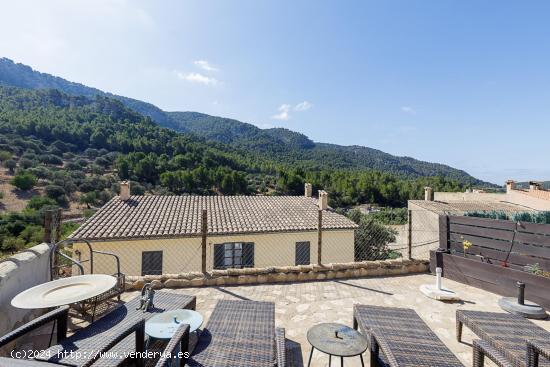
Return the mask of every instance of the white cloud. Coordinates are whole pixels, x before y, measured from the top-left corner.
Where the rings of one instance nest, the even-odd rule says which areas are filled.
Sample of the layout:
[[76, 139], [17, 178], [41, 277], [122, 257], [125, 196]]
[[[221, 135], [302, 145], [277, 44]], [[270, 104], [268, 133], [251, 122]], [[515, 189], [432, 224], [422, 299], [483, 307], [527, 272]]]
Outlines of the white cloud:
[[307, 101], [303, 101], [303, 102], [297, 104], [294, 108], [295, 111], [304, 111], [309, 110], [312, 106], [312, 104], [311, 103]]
[[208, 77], [208, 76], [198, 73], [192, 72], [188, 73], [176, 72], [177, 77], [182, 80], [188, 81], [193, 83], [197, 83], [209, 86], [215, 86], [219, 84], [218, 80], [212, 77]]
[[271, 117], [272, 119], [286, 121], [290, 119], [290, 115], [289, 113], [292, 107], [290, 104], [282, 104], [278, 109], [279, 113], [276, 114]]
[[220, 69], [210, 64], [208, 61], [204, 60], [197, 60], [193, 62], [195, 66], [205, 71], [212, 72], [216, 72]]
[[416, 115], [417, 111], [413, 108], [409, 106], [402, 106], [400, 109], [402, 112], [411, 115]]
[[290, 120], [291, 118], [290, 112], [293, 111], [301, 112], [309, 110], [313, 105], [313, 104], [307, 101], [303, 101], [295, 105], [289, 104], [282, 104], [278, 109], [279, 112], [271, 117], [272, 119], [286, 121]]

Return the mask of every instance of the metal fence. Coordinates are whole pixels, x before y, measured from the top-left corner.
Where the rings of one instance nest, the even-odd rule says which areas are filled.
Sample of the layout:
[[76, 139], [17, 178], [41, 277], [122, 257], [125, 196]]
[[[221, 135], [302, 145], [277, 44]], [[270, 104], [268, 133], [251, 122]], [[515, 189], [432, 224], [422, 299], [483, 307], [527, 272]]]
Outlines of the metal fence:
[[[98, 252], [91, 254], [86, 245], [78, 242], [65, 247], [65, 253], [80, 261], [85, 272], [113, 274], [116, 270], [116, 262], [113, 257], [100, 252], [114, 253], [119, 259], [122, 273], [132, 276], [167, 274], [171, 275], [194, 272], [210, 272], [217, 269], [287, 267], [315, 264], [326, 265], [330, 264], [408, 258], [429, 259], [429, 251], [437, 248], [439, 238], [438, 215], [427, 210], [410, 211], [399, 209], [365, 213], [345, 213], [359, 226], [354, 230], [338, 230], [324, 229], [322, 217], [320, 221], [321, 227], [313, 230], [289, 232], [270, 232], [220, 235], [209, 233], [207, 223], [201, 235], [188, 237], [168, 238], [151, 238], [97, 242], [91, 241], [93, 250]], [[72, 266], [64, 259], [59, 263], [66, 264], [68, 268], [59, 271], [67, 275], [80, 273], [79, 267]]]

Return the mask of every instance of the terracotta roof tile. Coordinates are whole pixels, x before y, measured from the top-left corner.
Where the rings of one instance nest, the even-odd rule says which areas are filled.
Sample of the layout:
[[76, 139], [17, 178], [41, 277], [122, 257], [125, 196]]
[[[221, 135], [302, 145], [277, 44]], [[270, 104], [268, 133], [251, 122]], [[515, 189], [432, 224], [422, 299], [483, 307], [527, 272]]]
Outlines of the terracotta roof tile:
[[[318, 211], [315, 199], [298, 196], [131, 196], [129, 200], [123, 201], [118, 197], [113, 198], [77, 229], [70, 237], [93, 240], [131, 238], [194, 236], [200, 235], [202, 224], [202, 208], [208, 209], [208, 234], [224, 234], [304, 231], [317, 229]], [[330, 211], [323, 211], [323, 229], [355, 229], [356, 224], [344, 216]]]

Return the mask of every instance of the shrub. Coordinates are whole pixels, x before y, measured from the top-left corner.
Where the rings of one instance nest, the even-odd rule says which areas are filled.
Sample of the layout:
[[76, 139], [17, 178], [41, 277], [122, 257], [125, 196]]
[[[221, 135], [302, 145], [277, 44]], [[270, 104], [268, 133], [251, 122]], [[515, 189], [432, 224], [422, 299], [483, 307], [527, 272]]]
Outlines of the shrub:
[[32, 174], [28, 172], [18, 173], [12, 180], [11, 183], [19, 189], [24, 191], [32, 189], [37, 182], [37, 177]]
[[62, 165], [63, 163], [62, 159], [52, 154], [44, 154], [38, 157], [38, 158], [41, 163], [49, 164], [54, 165]]
[[4, 166], [8, 169], [10, 173], [13, 173], [17, 165], [16, 161], [12, 159], [7, 159], [9, 160], [4, 161]]
[[50, 198], [41, 196], [34, 196], [28, 202], [26, 207], [30, 209], [39, 210], [46, 206], [54, 206], [57, 204], [56, 201]]
[[55, 200], [59, 205], [64, 206], [68, 204], [68, 201], [64, 188], [58, 185], [48, 185], [45, 189], [46, 196], [51, 199]]
[[379, 222], [374, 218], [369, 215], [363, 215], [359, 210], [355, 209], [348, 212], [348, 217], [360, 226], [355, 233], [355, 261], [376, 260], [394, 258], [398, 255], [388, 248], [388, 244], [396, 241], [396, 231]]
[[26, 169], [30, 168], [34, 166], [34, 162], [31, 160], [27, 158], [21, 158], [19, 161], [19, 165], [22, 169]]
[[0, 151], [0, 161], [4, 162], [12, 158], [12, 153], [11, 153], [7, 151]]

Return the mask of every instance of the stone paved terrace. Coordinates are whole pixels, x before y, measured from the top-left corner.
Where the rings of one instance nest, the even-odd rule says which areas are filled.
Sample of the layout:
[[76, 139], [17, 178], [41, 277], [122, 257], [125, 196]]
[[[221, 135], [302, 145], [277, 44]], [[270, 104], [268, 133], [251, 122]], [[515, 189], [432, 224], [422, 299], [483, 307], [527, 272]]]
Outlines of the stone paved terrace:
[[[459, 293], [465, 302], [459, 303], [444, 303], [427, 298], [418, 290], [421, 284], [434, 282], [435, 278], [428, 274], [321, 281], [298, 283], [176, 289], [169, 289], [165, 291], [189, 294], [197, 296], [197, 310], [203, 314], [206, 322], [217, 301], [221, 299], [245, 299], [276, 302], [276, 325], [285, 328], [287, 337], [290, 341], [295, 366], [307, 365], [310, 349], [306, 336], [308, 328], [321, 322], [337, 322], [352, 326], [352, 308], [355, 303], [399, 307], [406, 307], [415, 309], [421, 317], [466, 366], [472, 366], [471, 342], [474, 335], [465, 327], [463, 343], [457, 343], [455, 336], [455, 311], [460, 308], [488, 311], [501, 311], [497, 304], [498, 295], [445, 279], [443, 284]], [[314, 352], [312, 366], [328, 366], [328, 357], [320, 352]], [[345, 366], [360, 366], [359, 358], [350, 358], [345, 360]], [[550, 321], [534, 321], [539, 325], [550, 331]], [[124, 300], [136, 296], [139, 292], [129, 292], [124, 294]], [[333, 366], [340, 366], [339, 361], [333, 359]], [[368, 351], [363, 357], [368, 366]], [[494, 364], [486, 362], [487, 367]]]

